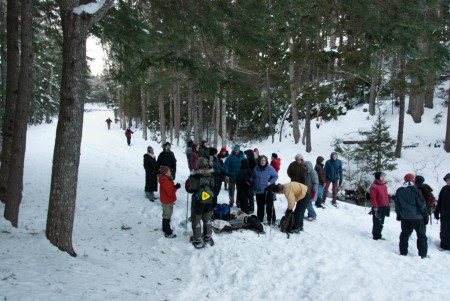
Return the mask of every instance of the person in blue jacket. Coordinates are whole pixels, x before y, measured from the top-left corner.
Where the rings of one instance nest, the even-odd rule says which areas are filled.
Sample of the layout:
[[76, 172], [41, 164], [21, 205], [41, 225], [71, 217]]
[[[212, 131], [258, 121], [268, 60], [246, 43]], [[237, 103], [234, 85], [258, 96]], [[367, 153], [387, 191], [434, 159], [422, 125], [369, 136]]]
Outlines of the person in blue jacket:
[[224, 168], [225, 174], [229, 175], [229, 190], [228, 188], [229, 196], [229, 207], [233, 207], [235, 199], [235, 191], [237, 178], [240, 168], [241, 164], [241, 160], [246, 158], [244, 154], [240, 149], [240, 145], [235, 145], [233, 149], [232, 154], [227, 157], [224, 164]]
[[337, 201], [336, 203], [338, 189], [338, 185], [342, 185], [343, 175], [342, 169], [342, 165], [341, 161], [337, 157], [337, 152], [332, 152], [329, 160], [327, 160], [324, 167], [324, 171], [326, 180], [325, 185], [323, 191], [322, 199], [322, 203], [325, 203], [326, 198], [328, 193], [328, 189], [331, 183], [332, 185], [332, 205], [337, 207]]
[[260, 222], [263, 222], [264, 218], [264, 211], [267, 215], [267, 224], [272, 225], [275, 223], [276, 219], [273, 196], [272, 192], [270, 188], [278, 179], [278, 175], [274, 168], [270, 166], [267, 157], [264, 155], [258, 157], [258, 165], [254, 169], [252, 176], [252, 183], [254, 192], [256, 196], [257, 208], [257, 216]]

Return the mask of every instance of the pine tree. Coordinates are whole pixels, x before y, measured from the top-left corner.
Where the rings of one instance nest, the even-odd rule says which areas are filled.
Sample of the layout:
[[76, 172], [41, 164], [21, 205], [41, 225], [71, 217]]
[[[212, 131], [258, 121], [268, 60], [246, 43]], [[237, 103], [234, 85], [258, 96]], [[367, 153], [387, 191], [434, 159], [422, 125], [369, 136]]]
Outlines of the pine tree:
[[393, 170], [396, 168], [394, 147], [396, 142], [391, 138], [388, 130], [390, 126], [387, 125], [380, 108], [378, 108], [379, 113], [371, 131], [363, 134], [366, 136], [365, 142], [359, 145], [356, 151], [357, 154], [355, 159], [366, 163], [360, 168], [364, 172], [372, 174], [376, 172]]

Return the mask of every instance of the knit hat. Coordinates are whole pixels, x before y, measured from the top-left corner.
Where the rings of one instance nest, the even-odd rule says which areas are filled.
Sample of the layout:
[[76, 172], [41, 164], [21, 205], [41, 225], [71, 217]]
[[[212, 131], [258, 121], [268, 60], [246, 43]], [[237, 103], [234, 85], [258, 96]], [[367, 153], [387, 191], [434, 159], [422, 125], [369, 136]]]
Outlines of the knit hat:
[[297, 154], [295, 157], [296, 162], [297, 161], [302, 160], [304, 160], [304, 158], [301, 154]]
[[278, 155], [276, 153], [272, 153], [272, 157], [276, 159], [277, 157], [278, 159]]
[[258, 148], [254, 148], [253, 152], [254, 151], [255, 152], [259, 152]]
[[216, 148], [212, 147], [209, 149], [209, 155], [212, 156], [216, 155], [218, 152]]
[[387, 175], [383, 172], [376, 172], [374, 175], [376, 180], [380, 180], [380, 177], [384, 177]]
[[226, 152], [226, 148], [224, 145], [220, 150], [220, 152]]
[[425, 181], [425, 180], [423, 176], [417, 175], [415, 178], [415, 183], [420, 185], [424, 183]]
[[447, 173], [445, 177], [444, 176], [444, 181], [448, 180], [449, 178], [450, 180], [450, 173]]
[[414, 182], [415, 178], [413, 174], [409, 173], [404, 176], [404, 181], [407, 182]]
[[159, 172], [160, 170], [160, 174], [164, 175], [171, 169], [167, 166], [160, 166]]
[[237, 150], [240, 151], [240, 146], [239, 145], [235, 145], [233, 149], [233, 151]]

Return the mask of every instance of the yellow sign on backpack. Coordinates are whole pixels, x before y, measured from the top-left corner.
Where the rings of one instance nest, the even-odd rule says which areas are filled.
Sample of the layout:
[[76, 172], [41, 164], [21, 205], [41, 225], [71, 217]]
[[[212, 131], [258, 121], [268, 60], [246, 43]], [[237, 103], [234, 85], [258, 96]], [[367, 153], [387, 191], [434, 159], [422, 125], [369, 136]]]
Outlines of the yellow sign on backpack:
[[203, 191], [201, 197], [202, 201], [204, 201], [208, 200], [211, 196], [210, 194], [205, 191]]

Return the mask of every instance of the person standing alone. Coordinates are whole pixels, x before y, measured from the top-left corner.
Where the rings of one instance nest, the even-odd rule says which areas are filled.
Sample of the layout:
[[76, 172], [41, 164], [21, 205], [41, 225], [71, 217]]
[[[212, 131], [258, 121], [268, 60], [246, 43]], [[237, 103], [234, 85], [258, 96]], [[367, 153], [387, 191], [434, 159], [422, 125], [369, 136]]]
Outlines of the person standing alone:
[[150, 146], [148, 146], [147, 151], [147, 153], [143, 155], [144, 163], [143, 163], [146, 175], [145, 182], [145, 192], [146, 198], [148, 198], [153, 203], [156, 198], [153, 192], [157, 191], [158, 183], [157, 174], [156, 161], [153, 148]]
[[372, 205], [373, 224], [372, 231], [372, 235], [374, 240], [383, 240], [381, 232], [382, 232], [385, 217], [390, 215], [390, 211], [389, 198], [386, 184], [385, 179], [386, 174], [383, 172], [375, 172], [375, 179], [370, 187], [370, 198]]
[[129, 147], [131, 143], [131, 136], [134, 132], [129, 128], [131, 127], [127, 127], [126, 132], [125, 130], [125, 135], [127, 139], [127, 143]]

